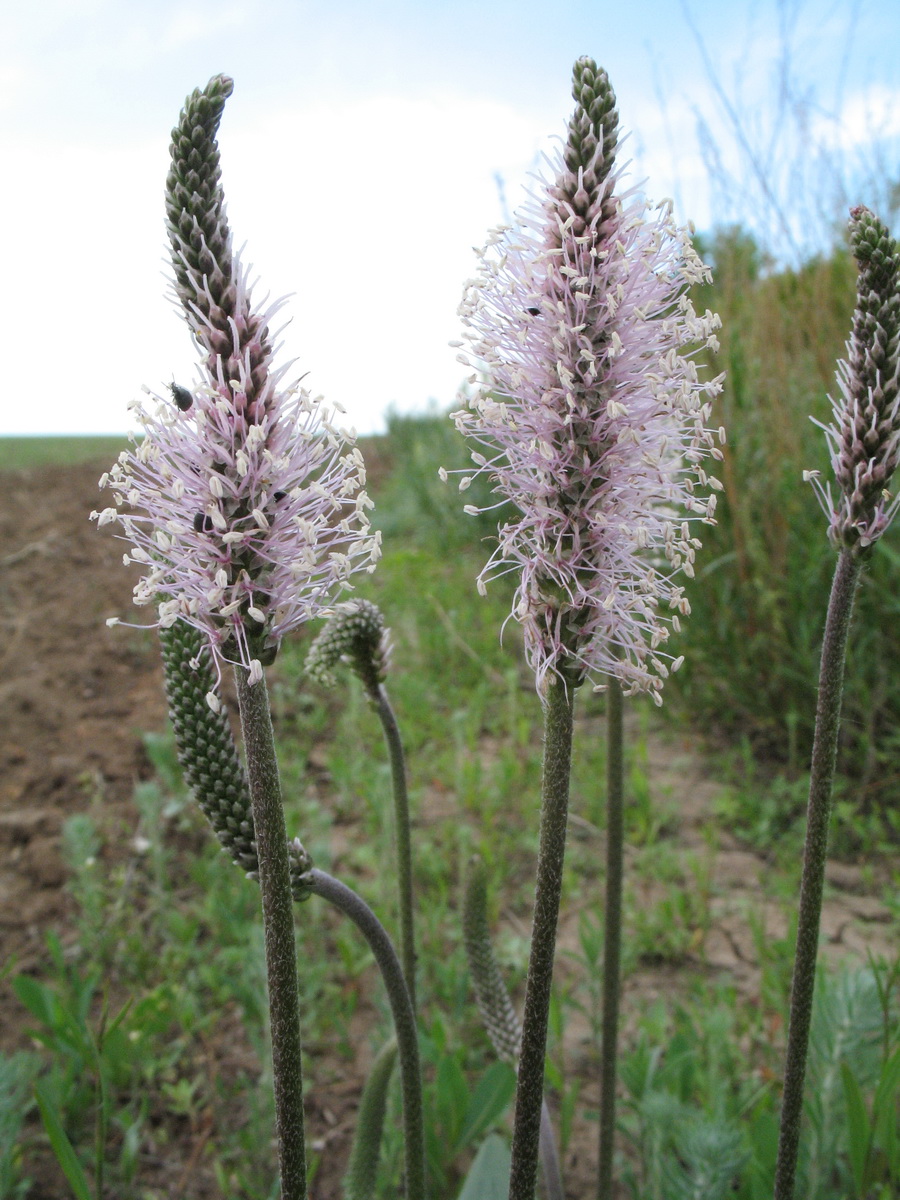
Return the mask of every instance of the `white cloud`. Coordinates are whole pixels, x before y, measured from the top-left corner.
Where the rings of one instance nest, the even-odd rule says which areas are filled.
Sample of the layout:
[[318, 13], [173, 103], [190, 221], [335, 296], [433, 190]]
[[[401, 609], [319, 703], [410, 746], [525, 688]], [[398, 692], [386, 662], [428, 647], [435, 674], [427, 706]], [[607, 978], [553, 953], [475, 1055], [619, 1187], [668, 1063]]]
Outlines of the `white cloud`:
[[83, 145], [51, 148], [7, 143], [0, 150], [17, 184], [0, 195], [0, 219], [4, 233], [4, 270], [15, 283], [0, 302], [7, 346], [0, 427], [5, 432], [122, 430], [126, 424], [126, 406], [144, 379], [154, 383], [177, 355], [177, 324], [162, 299], [160, 178], [165, 169], [165, 142], [156, 145], [108, 150]]
[[819, 115], [813, 123], [811, 132], [813, 144], [847, 152], [859, 150], [878, 141], [900, 135], [900, 88], [883, 85], [872, 85], [849, 96], [844, 103], [837, 117]]
[[[514, 111], [492, 102], [452, 99], [427, 102], [384, 97], [335, 108], [276, 113], [261, 123], [232, 128], [226, 115], [221, 139], [225, 188], [237, 246], [247, 241], [247, 256], [262, 276], [260, 295], [293, 292], [285, 349], [313, 390], [342, 405], [360, 430], [376, 428], [390, 403], [407, 410], [424, 407], [431, 396], [450, 404], [463, 374], [446, 342], [458, 333], [455, 311], [464, 280], [474, 269], [473, 244], [483, 243], [488, 225], [500, 218], [494, 172], [519, 180], [540, 145], [539, 131]], [[162, 194], [167, 165], [166, 144], [161, 140], [133, 147], [37, 146], [24, 142], [0, 147], [17, 187], [0, 194], [0, 222], [6, 234], [5, 269], [17, 288], [2, 301], [8, 353], [0, 427], [3, 432], [117, 430], [127, 426], [127, 405], [144, 383], [157, 390], [172, 378], [188, 383], [195, 377], [188, 331], [165, 298], [165, 240]]]
[[0, 112], [12, 109], [18, 104], [28, 79], [28, 73], [24, 64], [10, 61], [0, 64]]
[[294, 318], [284, 340], [313, 389], [342, 404], [358, 427], [371, 430], [391, 403], [403, 409], [422, 408], [431, 397], [449, 405], [464, 373], [446, 343], [458, 333], [456, 310], [464, 281], [474, 270], [473, 244], [482, 245], [489, 227], [502, 217], [494, 174], [501, 173], [510, 185], [510, 201], [541, 143], [540, 131], [510, 108], [492, 102], [455, 98], [419, 100], [385, 96], [326, 109], [309, 108], [277, 115], [260, 125], [222, 133], [224, 183], [237, 244], [248, 241], [247, 254], [274, 295], [294, 291], [288, 310]]

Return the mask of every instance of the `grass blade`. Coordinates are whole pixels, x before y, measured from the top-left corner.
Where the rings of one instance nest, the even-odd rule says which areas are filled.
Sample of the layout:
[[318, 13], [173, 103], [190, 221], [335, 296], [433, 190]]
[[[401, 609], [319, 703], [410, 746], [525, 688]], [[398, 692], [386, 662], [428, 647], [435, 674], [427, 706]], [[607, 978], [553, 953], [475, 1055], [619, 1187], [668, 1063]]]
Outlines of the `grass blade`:
[[74, 1193], [76, 1200], [92, 1200], [88, 1180], [69, 1139], [62, 1126], [58, 1111], [42, 1083], [38, 1082], [35, 1085], [35, 1095], [44, 1125], [52, 1148], [63, 1172]]

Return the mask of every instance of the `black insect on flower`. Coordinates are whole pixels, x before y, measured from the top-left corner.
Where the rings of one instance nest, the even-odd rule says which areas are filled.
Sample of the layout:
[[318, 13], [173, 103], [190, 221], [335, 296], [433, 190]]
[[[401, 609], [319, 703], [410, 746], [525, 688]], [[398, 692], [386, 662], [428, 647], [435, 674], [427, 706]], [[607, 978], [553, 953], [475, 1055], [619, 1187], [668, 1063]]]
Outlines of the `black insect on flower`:
[[169, 385], [174, 402], [183, 413], [189, 411], [193, 404], [194, 399], [192, 394], [189, 390], [174, 382]]
[[210, 533], [214, 528], [214, 523], [212, 517], [202, 512], [199, 512], [194, 515], [193, 525], [195, 532]]

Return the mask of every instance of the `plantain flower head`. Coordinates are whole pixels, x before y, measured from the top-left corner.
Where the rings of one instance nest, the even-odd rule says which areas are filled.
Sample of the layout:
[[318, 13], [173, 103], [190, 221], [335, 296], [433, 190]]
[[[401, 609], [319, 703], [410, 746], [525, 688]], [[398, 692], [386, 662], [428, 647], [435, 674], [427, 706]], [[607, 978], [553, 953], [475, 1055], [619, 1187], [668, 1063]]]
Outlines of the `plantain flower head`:
[[883, 534], [900, 507], [900, 498], [889, 491], [894, 472], [900, 462], [900, 248], [883, 223], [862, 205], [851, 210], [849, 226], [851, 248], [859, 268], [856, 306], [846, 360], [839, 361], [837, 376], [839, 396], [831, 401], [835, 423], [824, 428], [829, 445], [831, 463], [837, 485], [837, 498], [832, 495], [830, 483], [823, 484], [814, 470], [803, 473], [814, 485], [829, 522], [829, 535], [834, 545], [861, 554]]
[[216, 131], [232, 81], [220, 75], [188, 98], [172, 140], [172, 165], [167, 186], [167, 213], [174, 271], [174, 294], [202, 356], [202, 377], [193, 390], [173, 383], [170, 396], [134, 406], [142, 434], [100, 481], [112, 490], [116, 505], [93, 515], [100, 525], [117, 522], [132, 545], [124, 560], [141, 564], [146, 571], [133, 592], [136, 604], [157, 606], [156, 624], [167, 629], [181, 618], [204, 634], [218, 670], [223, 661], [243, 664], [257, 680], [287, 631], [326, 613], [358, 569], [372, 570], [379, 555], [379, 535], [370, 533], [364, 462], [352, 436], [337, 428], [335, 412], [298, 385], [281, 382], [290, 364], [275, 368], [271, 321], [284, 303], [254, 305], [247, 271], [233, 251], [221, 189]]
[[313, 641], [306, 659], [306, 672], [324, 686], [333, 688], [337, 681], [335, 672], [339, 664], [347, 664], [363, 684], [370, 698], [377, 699], [379, 688], [386, 678], [391, 654], [390, 636], [380, 609], [369, 600], [355, 599], [337, 605], [333, 615]]
[[659, 704], [662, 680], [681, 663], [661, 649], [690, 607], [678, 578], [693, 576], [698, 524], [713, 523], [718, 482], [704, 471], [705, 460], [721, 458], [725, 431], [710, 429], [711, 399], [721, 390], [721, 378], [702, 383], [688, 345], [716, 346], [717, 315], [696, 315], [685, 289], [709, 277], [685, 230], [675, 225], [669, 201], [650, 209], [634, 189], [622, 191], [615, 159], [619, 131], [615, 97], [605, 72], [587, 57], [575, 63], [573, 93], [576, 104], [565, 141], [513, 226], [492, 233], [460, 308], [465, 333], [459, 360], [474, 369], [467, 404], [452, 417], [471, 444], [476, 472], [488, 475], [502, 501], [511, 501], [519, 515], [500, 529], [497, 548], [479, 577], [479, 588], [507, 570], [521, 573], [512, 614], [523, 625], [527, 655], [541, 693], [557, 676], [573, 682], [615, 676], [629, 692], [648, 691]]

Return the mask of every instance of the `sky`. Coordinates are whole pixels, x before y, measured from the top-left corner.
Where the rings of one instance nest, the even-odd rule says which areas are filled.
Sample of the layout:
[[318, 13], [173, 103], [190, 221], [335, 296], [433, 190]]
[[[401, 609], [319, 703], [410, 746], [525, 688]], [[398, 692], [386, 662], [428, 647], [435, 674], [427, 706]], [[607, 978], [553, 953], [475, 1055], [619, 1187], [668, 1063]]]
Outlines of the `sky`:
[[236, 81], [219, 130], [224, 187], [234, 239], [259, 278], [255, 297], [289, 295], [283, 353], [310, 390], [347, 411], [344, 423], [362, 433], [381, 430], [387, 411], [411, 412], [452, 405], [465, 373], [448, 343], [458, 336], [457, 304], [490, 228], [510, 218], [569, 116], [571, 64], [586, 53], [606, 68], [618, 97], [621, 128], [631, 132], [618, 155], [650, 198], [673, 197], [678, 218], [704, 231], [739, 220], [753, 230], [779, 262], [796, 262], [834, 237], [849, 202], [883, 203], [900, 170], [900, 4], [892, 0], [636, 0], [627, 9], [617, 0], [254, 0], [45, 0], [38, 6], [1, 0], [4, 34], [0, 48], [0, 219], [5, 286], [0, 291], [5, 366], [0, 405], [0, 434], [117, 433], [135, 427], [128, 404], [175, 381], [189, 387], [199, 379], [189, 333], [169, 299], [163, 203], [170, 133], [186, 95], [221, 71]]

